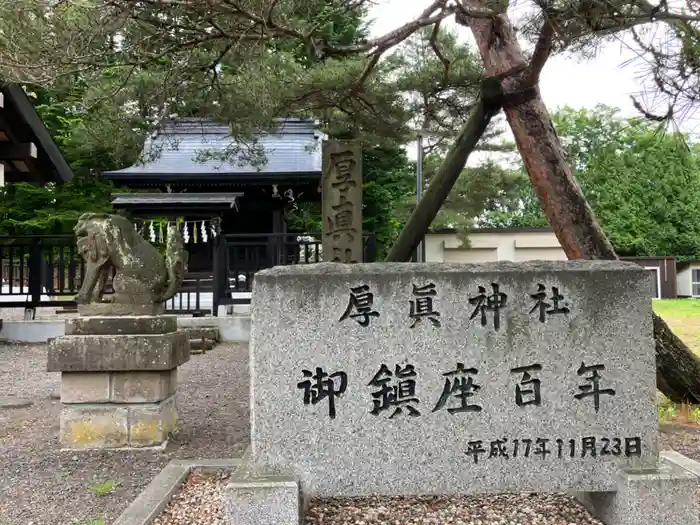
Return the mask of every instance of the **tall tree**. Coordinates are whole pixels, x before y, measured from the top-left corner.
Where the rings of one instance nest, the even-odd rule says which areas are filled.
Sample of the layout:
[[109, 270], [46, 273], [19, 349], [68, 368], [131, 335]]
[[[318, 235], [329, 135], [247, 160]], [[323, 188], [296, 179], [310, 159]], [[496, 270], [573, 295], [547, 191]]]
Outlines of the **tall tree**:
[[[316, 20], [298, 18], [299, 9], [308, 0], [250, 1], [230, 0], [204, 3], [113, 0], [86, 0], [55, 3], [44, 0], [3, 0], [0, 13], [0, 73], [5, 79], [44, 82], [68, 71], [119, 67], [115, 86], [126, 84], [132, 76], [147, 73], [167, 57], [169, 68], [158, 79], [160, 101], [190, 90], [196, 105], [209, 103], [212, 110], [227, 113], [240, 135], [252, 124], [259, 124], [282, 111], [330, 107], [353, 115], [356, 123], [399, 137], [406, 133], [404, 101], [396, 96], [389, 61], [379, 60], [387, 51], [422, 27], [432, 27], [437, 36], [440, 22], [450, 16], [472, 32], [486, 74], [481, 101], [477, 101], [433, 183], [406, 226], [415, 230], [399, 237], [395, 251], [404, 257], [432, 220], [492, 117], [502, 107], [540, 204], [569, 258], [615, 259], [617, 255], [601, 229], [568, 164], [537, 86], [540, 72], [552, 51], [583, 45], [648, 22], [669, 21], [695, 26], [700, 17], [692, 12], [671, 9], [665, 1], [653, 6], [645, 0], [591, 4], [588, 0], [534, 1], [535, 15], [520, 25], [536, 42], [532, 57], [525, 55], [507, 12], [508, 3], [489, 0], [426, 0], [426, 9], [414, 20], [381, 37], [350, 45], [333, 45], [323, 38]], [[659, 386], [670, 398], [700, 401], [700, 362], [657, 315], [654, 319]], [[309, 55], [326, 60], [303, 69], [288, 52], [270, 52], [269, 41], [293, 39], [303, 42]], [[342, 10], [363, 9], [369, 1], [354, 0], [337, 7]], [[130, 37], [104, 45], [105, 34]], [[442, 55], [438, 44], [434, 46], [437, 57]], [[449, 61], [443, 61], [449, 73]]]
[[113, 186], [99, 176], [77, 173], [72, 180], [59, 186], [52, 184], [44, 186], [27, 183], [18, 183], [6, 185], [0, 188], [0, 234], [10, 236], [48, 234], [70, 234], [80, 215], [86, 212], [111, 212], [110, 196]]
[[[585, 195], [618, 253], [628, 256], [656, 256], [671, 255], [685, 257], [700, 257], [700, 148], [678, 133], [663, 132], [659, 126], [640, 119], [621, 119], [614, 108], [600, 106], [592, 110], [564, 108], [553, 116], [556, 131], [565, 147], [566, 153]], [[505, 221], [507, 226], [546, 226], [547, 221], [530, 187], [524, 187], [517, 209], [513, 209]]]

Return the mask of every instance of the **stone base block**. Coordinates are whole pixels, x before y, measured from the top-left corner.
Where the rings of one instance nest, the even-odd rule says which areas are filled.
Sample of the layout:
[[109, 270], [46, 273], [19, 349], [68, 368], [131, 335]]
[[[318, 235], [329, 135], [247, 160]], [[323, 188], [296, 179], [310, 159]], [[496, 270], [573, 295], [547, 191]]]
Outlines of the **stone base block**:
[[135, 448], [158, 446], [164, 443], [175, 428], [177, 421], [177, 407], [174, 395], [158, 403], [89, 405], [85, 404], [65, 404], [62, 408], [60, 426], [60, 441], [63, 448], [75, 450]]
[[146, 447], [158, 445], [164, 443], [170, 434], [174, 431], [177, 421], [177, 412], [175, 396], [172, 396], [167, 399], [159, 403], [134, 405], [130, 406], [129, 413], [129, 446], [134, 447]]
[[591, 513], [607, 525], [698, 525], [699, 521], [696, 503], [696, 493], [699, 484], [700, 464], [675, 452], [663, 452], [659, 469], [651, 471], [623, 472], [620, 476], [617, 492], [599, 492], [577, 493], [577, 498]]
[[165, 314], [165, 303], [151, 304], [135, 304], [113, 303], [89, 303], [91, 304], [78, 305], [78, 312], [81, 317], [102, 316], [153, 316]]
[[47, 371], [74, 372], [97, 372], [120, 371], [169, 371], [189, 360], [189, 339], [182, 331], [162, 334], [140, 335], [69, 335], [56, 338], [49, 343]]
[[300, 494], [298, 483], [291, 478], [281, 477], [258, 477], [233, 481], [226, 487], [224, 499], [224, 514], [227, 525], [298, 525], [302, 522]]
[[99, 449], [122, 448], [128, 446], [129, 438], [129, 408], [125, 406], [103, 405], [64, 405], [61, 412], [60, 427], [60, 441], [63, 448], [74, 449]]
[[66, 320], [65, 335], [108, 335], [163, 334], [177, 331], [177, 316], [128, 316], [110, 317], [106, 316], [82, 317]]
[[83, 372], [67, 373], [65, 372], [61, 374], [61, 386], [60, 397], [63, 403], [88, 403], [92, 404], [101, 403], [108, 403], [110, 400], [110, 373], [106, 372]]
[[140, 371], [130, 372], [115, 372], [111, 373], [110, 401], [116, 403], [149, 403], [162, 401], [176, 392], [177, 388], [177, 368], [169, 371], [147, 372]]
[[66, 403], [86, 403], [90, 404], [105, 403], [157, 403], [174, 394], [177, 388], [177, 369], [166, 371], [98, 372], [61, 372], [61, 402]]

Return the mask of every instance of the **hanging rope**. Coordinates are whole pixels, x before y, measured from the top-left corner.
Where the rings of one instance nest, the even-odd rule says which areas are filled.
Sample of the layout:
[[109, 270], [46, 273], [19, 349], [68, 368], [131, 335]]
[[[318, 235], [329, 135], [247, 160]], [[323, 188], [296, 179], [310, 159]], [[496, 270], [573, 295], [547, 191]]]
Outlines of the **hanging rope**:
[[186, 221], [183, 226], [183, 240], [185, 244], [188, 244], [190, 238], [187, 223]]
[[201, 225], [201, 232], [202, 242], [206, 243], [208, 242], [208, 238], [206, 224], [204, 220], [202, 220]]

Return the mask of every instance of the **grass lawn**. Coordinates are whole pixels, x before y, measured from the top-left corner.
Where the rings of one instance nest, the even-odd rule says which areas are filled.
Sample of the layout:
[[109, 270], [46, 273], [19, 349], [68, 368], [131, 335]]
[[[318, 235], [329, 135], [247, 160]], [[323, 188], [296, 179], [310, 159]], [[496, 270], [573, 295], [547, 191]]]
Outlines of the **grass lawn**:
[[653, 305], [654, 311], [664, 319], [669, 325], [676, 335], [678, 335], [696, 354], [700, 355], [700, 299], [665, 299], [663, 300], [654, 300]]
[[[671, 328], [688, 346], [694, 352], [700, 356], [700, 299], [667, 299], [653, 301], [653, 310], [668, 323]], [[700, 423], [700, 407], [674, 404], [669, 401], [659, 393], [659, 417], [662, 422], [674, 422], [696, 426]]]

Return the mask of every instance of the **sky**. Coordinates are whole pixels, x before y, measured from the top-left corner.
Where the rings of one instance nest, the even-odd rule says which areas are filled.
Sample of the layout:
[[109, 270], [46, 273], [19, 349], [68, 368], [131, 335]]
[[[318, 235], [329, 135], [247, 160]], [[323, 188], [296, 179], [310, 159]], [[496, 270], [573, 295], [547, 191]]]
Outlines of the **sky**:
[[[591, 108], [598, 104], [604, 104], [620, 108], [621, 115], [628, 116], [638, 115], [632, 104], [630, 95], [639, 95], [644, 74], [644, 64], [631, 46], [623, 42], [619, 41], [606, 45], [595, 59], [587, 61], [563, 55], [550, 57], [542, 72], [540, 82], [540, 90], [544, 101], [551, 113], [566, 105], [576, 108]], [[428, 0], [378, 0], [378, 4], [370, 12], [370, 18], [374, 20], [372, 28], [372, 36], [379, 36], [413, 19], [429, 4]], [[451, 21], [444, 25], [456, 28], [464, 37], [465, 42], [472, 40], [468, 28], [458, 26]], [[408, 150], [411, 158], [415, 158], [414, 147], [409, 146]]]

